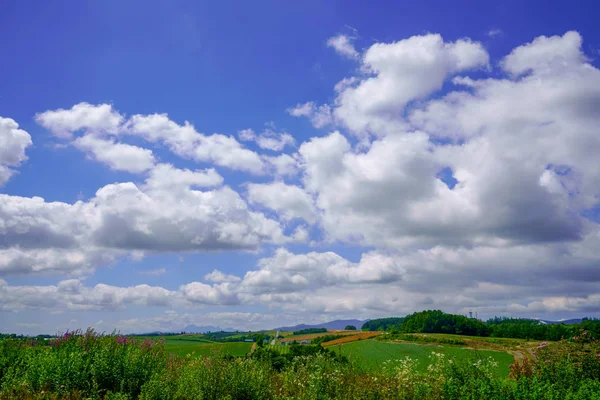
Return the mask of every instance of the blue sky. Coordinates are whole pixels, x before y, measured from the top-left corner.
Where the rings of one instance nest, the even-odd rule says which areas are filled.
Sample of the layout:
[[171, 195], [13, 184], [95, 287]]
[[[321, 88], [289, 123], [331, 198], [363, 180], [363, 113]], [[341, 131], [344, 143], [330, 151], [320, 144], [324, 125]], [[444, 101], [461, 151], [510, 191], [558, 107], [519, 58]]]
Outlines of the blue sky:
[[600, 174], [597, 169], [600, 33], [595, 20], [599, 6], [594, 2], [391, 2], [215, 2], [49, 2], [7, 1], [0, 6], [0, 142], [0, 290], [0, 330], [33, 333], [92, 326], [102, 330], [180, 329], [189, 323], [252, 328], [344, 318], [365, 318], [399, 315], [434, 307], [452, 312], [561, 318], [599, 313], [598, 264]]

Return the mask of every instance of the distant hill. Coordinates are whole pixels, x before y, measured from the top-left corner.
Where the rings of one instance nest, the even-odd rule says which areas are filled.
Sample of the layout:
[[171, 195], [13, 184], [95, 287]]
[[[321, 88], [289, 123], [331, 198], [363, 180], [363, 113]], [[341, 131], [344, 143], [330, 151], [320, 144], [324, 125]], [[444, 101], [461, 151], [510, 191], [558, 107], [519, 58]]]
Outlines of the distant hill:
[[358, 320], [352, 319], [350, 320], [337, 320], [324, 323], [320, 324], [309, 325], [305, 324], [301, 324], [293, 326], [276, 328], [273, 330], [288, 331], [295, 331], [304, 329], [315, 328], [325, 328], [329, 330], [342, 330], [348, 325], [354, 325], [359, 330], [361, 329], [363, 324], [369, 320]]
[[231, 328], [222, 328], [214, 326], [209, 325], [205, 326], [189, 325], [182, 330], [183, 331], [187, 333], [196, 333], [219, 332], [234, 332], [237, 331]]
[[582, 322], [582, 318], [574, 318], [570, 319], [557, 321], [543, 320], [539, 320], [541, 323], [546, 324], [563, 324], [568, 325], [579, 324]]

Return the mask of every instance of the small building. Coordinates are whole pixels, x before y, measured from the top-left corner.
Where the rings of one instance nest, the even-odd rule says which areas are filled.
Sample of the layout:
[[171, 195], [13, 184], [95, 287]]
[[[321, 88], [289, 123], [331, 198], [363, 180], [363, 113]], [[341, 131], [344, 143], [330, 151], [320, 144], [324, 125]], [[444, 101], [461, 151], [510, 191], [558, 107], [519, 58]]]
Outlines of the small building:
[[254, 339], [250, 339], [252, 338], [248, 339], [245, 339], [244, 342], [254, 342]]

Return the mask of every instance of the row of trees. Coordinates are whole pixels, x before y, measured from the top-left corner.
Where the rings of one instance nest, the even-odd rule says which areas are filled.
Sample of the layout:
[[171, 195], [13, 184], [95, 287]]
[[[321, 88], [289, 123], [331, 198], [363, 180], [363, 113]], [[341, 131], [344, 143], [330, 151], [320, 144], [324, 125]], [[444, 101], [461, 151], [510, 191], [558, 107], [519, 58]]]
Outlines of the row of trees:
[[487, 336], [505, 338], [515, 338], [541, 340], [559, 340], [563, 338], [570, 338], [578, 334], [583, 329], [596, 338], [600, 338], [600, 320], [584, 318], [580, 324], [546, 324], [536, 320], [529, 319], [507, 318], [496, 317], [484, 322], [480, 320], [459, 315], [445, 313], [440, 310], [427, 310], [408, 315], [404, 318], [386, 318], [371, 320], [363, 325], [363, 330], [383, 330], [395, 333], [435, 333], [458, 334], [474, 336]]
[[428, 311], [417, 312], [406, 316], [403, 322], [396, 328], [399, 332], [406, 333], [439, 333], [458, 334], [476, 336], [489, 336], [489, 326], [480, 320], [466, 317], [461, 315], [447, 314], [440, 310], [426, 310]]
[[325, 333], [328, 331], [327, 328], [305, 328], [307, 329], [296, 330], [298, 331], [293, 331], [293, 335], [301, 335], [308, 334], [321, 333]]
[[385, 331], [389, 330], [394, 327], [399, 326], [404, 321], [404, 317], [392, 317], [388, 318], [382, 318], [370, 320], [364, 323], [362, 327], [362, 331]]

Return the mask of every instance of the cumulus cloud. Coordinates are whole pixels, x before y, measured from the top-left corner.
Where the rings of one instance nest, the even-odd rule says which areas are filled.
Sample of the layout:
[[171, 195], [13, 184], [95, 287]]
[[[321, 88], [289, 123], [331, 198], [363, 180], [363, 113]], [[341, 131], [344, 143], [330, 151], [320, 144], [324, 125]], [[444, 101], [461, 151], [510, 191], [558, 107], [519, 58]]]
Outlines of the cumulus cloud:
[[[562, 37], [540, 38], [515, 50], [501, 63], [511, 75], [530, 71], [526, 77], [475, 80], [465, 77], [454, 80], [459, 89], [437, 99], [412, 104], [405, 110], [407, 100], [386, 98], [386, 105], [398, 110], [387, 119], [397, 128], [359, 148], [352, 149], [349, 141], [339, 132], [302, 143], [299, 152], [303, 173], [303, 187], [314, 196], [322, 217], [321, 224], [333, 238], [373, 246], [430, 246], [440, 243], [459, 245], [553, 242], [577, 240], [585, 234], [587, 223], [578, 214], [597, 203], [600, 184], [598, 170], [594, 166], [600, 143], [593, 132], [598, 123], [594, 105], [599, 97], [598, 70], [587, 63], [581, 52], [579, 35], [571, 31]], [[378, 74], [361, 82], [355, 89], [384, 77], [388, 65], [395, 65], [396, 57], [406, 54], [401, 70], [412, 79], [411, 61], [415, 66], [424, 61], [424, 49], [432, 50], [428, 75], [442, 79], [450, 72], [487, 64], [487, 55], [480, 45], [467, 40], [444, 44], [438, 35], [425, 35], [386, 45], [374, 45], [366, 52], [365, 59], [376, 67]], [[452, 187], [441, 179], [439, 172], [446, 169], [457, 183]], [[363, 110], [381, 94], [359, 100]], [[369, 123], [381, 120], [377, 114], [367, 116]], [[428, 93], [435, 85], [421, 92]]]
[[243, 141], [253, 141], [262, 149], [281, 152], [286, 146], [295, 146], [295, 140], [291, 134], [284, 132], [279, 133], [274, 130], [272, 126], [268, 126], [264, 131], [257, 135], [252, 129], [246, 129], [238, 131], [238, 137]]
[[216, 165], [257, 174], [263, 173], [264, 163], [258, 154], [244, 147], [233, 137], [220, 134], [205, 135], [196, 131], [193, 125], [186, 121], [184, 125], [180, 125], [168, 118], [167, 114], [154, 114], [150, 115], [134, 115], [127, 121], [122, 133], [126, 135], [133, 135], [138, 136], [151, 143], [162, 142], [174, 153], [185, 158], [189, 158], [199, 162], [212, 163]]
[[140, 285], [129, 287], [117, 287], [103, 284], [99, 284], [93, 287], [85, 287], [81, 281], [74, 279], [60, 282], [56, 285], [42, 286], [10, 286], [0, 279], [0, 311], [16, 311], [30, 309], [37, 309], [71, 311], [79, 311], [122, 310], [126, 305], [155, 306], [169, 306], [175, 303], [179, 294], [160, 287], [153, 287], [146, 285]]
[[279, 177], [286, 176], [294, 176], [299, 172], [298, 163], [295, 155], [281, 154], [277, 156], [266, 156], [262, 158], [268, 166], [268, 169], [271, 174]]
[[248, 197], [251, 204], [260, 204], [277, 212], [280, 217], [285, 220], [291, 220], [295, 218], [301, 218], [310, 223], [314, 223], [316, 219], [316, 210], [312, 199], [302, 188], [280, 182], [275, 182], [266, 184], [248, 184]]
[[111, 139], [104, 139], [96, 137], [93, 135], [85, 135], [76, 139], [73, 143], [75, 147], [87, 153], [92, 158], [109, 166], [111, 169], [136, 173], [141, 173], [153, 167], [155, 163], [155, 159], [151, 150], [123, 143], [116, 143]]
[[205, 275], [204, 278], [205, 280], [210, 281], [216, 283], [231, 283], [238, 282], [242, 279], [241, 278], [237, 276], [223, 273], [223, 272], [216, 269], [210, 273]]
[[339, 92], [334, 113], [336, 118], [353, 132], [359, 135], [369, 132], [380, 135], [397, 129], [402, 126], [398, 121], [403, 109], [410, 101], [423, 99], [442, 86], [447, 77], [461, 71], [488, 66], [489, 56], [481, 44], [465, 39], [446, 43], [440, 35], [429, 34], [422, 36], [416, 36], [393, 43], [376, 43], [367, 50], [362, 60], [362, 68], [367, 74], [353, 85]]
[[257, 268], [246, 272], [242, 278], [215, 270], [204, 277], [213, 284], [191, 282], [174, 291], [145, 285], [121, 287], [107, 285], [85, 286], [80, 280], [70, 279], [48, 286], [11, 286], [0, 279], [0, 298], [3, 309], [14, 311], [35, 308], [63, 307], [69, 310], [122, 310], [129, 305], [188, 308], [211, 306], [265, 305], [291, 314], [320, 313], [361, 317], [406, 313], [425, 307], [434, 307], [461, 313], [470, 309], [477, 310], [482, 317], [500, 314], [544, 317], [561, 313], [595, 313], [600, 311], [598, 284], [600, 277], [596, 267], [600, 255], [597, 244], [600, 233], [597, 229], [582, 240], [558, 247], [553, 244], [521, 245], [505, 247], [488, 246], [468, 247], [438, 246], [429, 249], [386, 252], [375, 250], [364, 253], [358, 262], [353, 262], [333, 252], [294, 253], [282, 248], [257, 263]]
[[[150, 168], [155, 161], [151, 150], [104, 138], [102, 136], [110, 136], [122, 138], [129, 136], [137, 136], [150, 143], [162, 143], [179, 156], [201, 162], [258, 174], [264, 173], [264, 162], [258, 154], [243, 147], [234, 137], [220, 134], [207, 135], [197, 132], [193, 125], [186, 121], [182, 126], [169, 119], [167, 114], [134, 115], [127, 119], [110, 105], [106, 104], [94, 105], [80, 103], [69, 109], [50, 110], [36, 115], [36, 121], [57, 137], [66, 140], [72, 140], [75, 147], [85, 151], [99, 161], [105, 163], [114, 169], [124, 170], [132, 172], [141, 172]], [[265, 140], [264, 145], [277, 148], [279, 141]], [[76, 132], [84, 132], [84, 135], [73, 139]], [[290, 141], [287, 135], [284, 139], [284, 145]]]
[[301, 104], [300, 102], [294, 107], [286, 109], [290, 115], [296, 117], [308, 117], [315, 128], [321, 128], [333, 123], [333, 117], [331, 108], [328, 104], [318, 106], [312, 101]]
[[160, 164], [151, 170], [147, 179], [144, 187], [150, 189], [165, 189], [170, 188], [174, 190], [179, 189], [185, 189], [189, 187], [207, 187], [218, 186], [222, 184], [224, 180], [222, 176], [217, 173], [214, 169], [199, 170], [193, 171], [186, 169], [179, 169], [170, 164]]
[[[86, 135], [105, 130], [104, 141], [132, 135], [151, 143], [160, 143], [184, 158], [257, 174], [270, 173], [281, 175], [273, 182], [246, 182], [248, 205], [214, 169], [183, 170], [167, 164], [153, 165], [143, 183], [124, 182], [104, 186], [88, 201], [69, 204], [0, 194], [0, 274], [54, 272], [79, 275], [124, 254], [185, 251], [256, 250], [263, 244], [283, 245], [292, 241], [316, 241], [315, 246], [359, 244], [362, 257], [352, 261], [332, 251], [294, 253], [282, 247], [239, 277], [214, 270], [203, 277], [209, 283], [189, 282], [150, 298], [150, 288], [87, 287], [73, 280], [54, 286], [11, 286], [0, 280], [0, 291], [5, 309], [39, 308], [37, 299], [46, 296], [51, 304], [111, 309], [133, 304], [175, 304], [187, 307], [273, 307], [295, 316], [321, 312], [329, 316], [375, 317], [436, 307], [455, 312], [476, 309], [481, 315], [508, 314], [529, 316], [600, 312], [598, 286], [599, 224], [583, 216], [600, 206], [599, 137], [600, 72], [582, 52], [582, 37], [574, 31], [560, 36], [540, 37], [512, 50], [499, 62], [499, 72], [485, 76], [490, 59], [482, 44], [466, 39], [449, 42], [432, 33], [389, 43], [376, 43], [362, 54], [360, 71], [335, 85], [332, 104], [303, 103], [287, 111], [293, 116], [309, 118], [316, 127], [335, 126], [330, 133], [304, 141], [294, 155], [261, 156], [247, 149], [231, 136], [200, 134], [190, 123], [176, 124], [164, 114], [140, 115], [119, 121], [115, 134], [108, 128], [91, 128], [92, 122], [55, 123], [59, 132], [84, 130]], [[278, 223], [304, 219], [318, 234], [311, 238], [307, 226], [297, 225], [290, 237]], [[260, 133], [240, 131], [239, 140], [258, 140]], [[483, 69], [470, 77], [469, 70]], [[300, 179], [283, 182], [296, 174]]]
[[108, 104], [92, 105], [84, 102], [76, 105], [69, 109], [64, 109], [50, 110], [36, 114], [35, 119], [42, 126], [49, 130], [54, 136], [65, 139], [71, 138], [74, 133], [81, 130], [86, 130], [96, 132], [102, 132], [117, 133], [124, 120], [123, 116]]
[[554, 74], [567, 68], [576, 68], [585, 63], [586, 58], [581, 51], [582, 39], [578, 32], [570, 31], [561, 36], [554, 36], [550, 37], [540, 36], [530, 43], [516, 48], [503, 60], [502, 65], [504, 70], [514, 75], [519, 75], [531, 71], [536, 74], [541, 74], [545, 73]]
[[23, 162], [28, 159], [25, 153], [26, 149], [32, 145], [31, 137], [26, 131], [19, 129], [19, 125], [13, 119], [0, 117], [0, 188], [15, 174], [15, 170], [9, 167], [18, 167]]
[[195, 190], [190, 187], [218, 185], [223, 179], [213, 170], [201, 171], [178, 170], [169, 165], [160, 165], [141, 186], [129, 182], [106, 185], [98, 190], [95, 196], [88, 201], [75, 203], [47, 202], [40, 198], [27, 198], [0, 194], [0, 250], [4, 248], [0, 261], [0, 269], [3, 273], [58, 272], [82, 274], [109, 260], [94, 255], [98, 252], [110, 258], [138, 251], [158, 252], [169, 251], [207, 251], [241, 249], [255, 249], [263, 243], [283, 243], [288, 240], [277, 222], [249, 209], [239, 194], [227, 186], [205, 191]]
[[34, 248], [26, 249], [19, 247], [12, 247], [4, 249], [0, 249], [0, 276], [11, 275], [27, 275], [47, 273], [70, 275], [81, 275], [92, 273], [98, 265], [107, 264], [115, 260], [122, 253], [118, 251], [112, 251], [95, 247], [81, 248]]
[[181, 285], [180, 290], [184, 298], [188, 301], [194, 303], [220, 305], [235, 305], [240, 303], [240, 300], [236, 291], [236, 286], [229, 282], [225, 282], [209, 285], [199, 282], [193, 282], [182, 286]]

